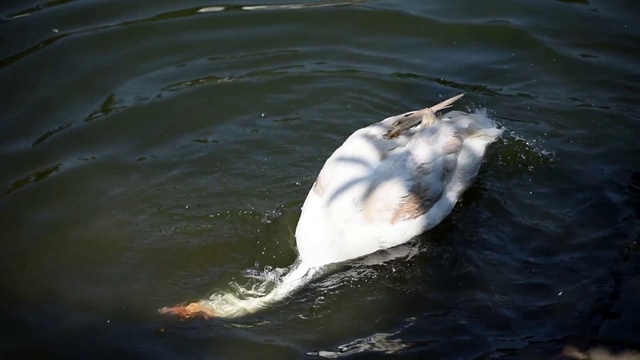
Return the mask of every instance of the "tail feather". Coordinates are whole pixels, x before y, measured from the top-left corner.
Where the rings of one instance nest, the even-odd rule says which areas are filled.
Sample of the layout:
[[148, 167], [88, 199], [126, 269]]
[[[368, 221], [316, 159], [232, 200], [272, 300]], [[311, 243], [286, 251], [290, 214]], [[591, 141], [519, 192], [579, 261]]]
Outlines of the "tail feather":
[[407, 114], [393, 123], [393, 127], [389, 130], [385, 136], [390, 139], [396, 137], [402, 132], [420, 123], [427, 124], [433, 123], [435, 120], [434, 114], [438, 111], [451, 107], [453, 103], [462, 97], [465, 93], [462, 93], [446, 100], [433, 106], [426, 108]]
[[463, 93], [458, 95], [457, 95], [446, 100], [433, 106], [423, 109], [418, 111], [418, 113], [430, 111], [435, 113], [435, 112], [451, 107], [454, 102], [458, 100], [466, 94]]

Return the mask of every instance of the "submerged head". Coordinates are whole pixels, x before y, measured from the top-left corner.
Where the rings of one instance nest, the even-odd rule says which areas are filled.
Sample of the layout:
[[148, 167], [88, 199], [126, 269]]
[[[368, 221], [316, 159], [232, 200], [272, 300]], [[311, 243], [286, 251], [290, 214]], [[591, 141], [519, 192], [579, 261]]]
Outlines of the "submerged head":
[[158, 310], [160, 314], [167, 314], [174, 315], [182, 319], [190, 318], [199, 316], [203, 316], [205, 318], [216, 317], [217, 315], [215, 311], [209, 306], [201, 301], [184, 306], [185, 305], [179, 305], [172, 307], [164, 307]]

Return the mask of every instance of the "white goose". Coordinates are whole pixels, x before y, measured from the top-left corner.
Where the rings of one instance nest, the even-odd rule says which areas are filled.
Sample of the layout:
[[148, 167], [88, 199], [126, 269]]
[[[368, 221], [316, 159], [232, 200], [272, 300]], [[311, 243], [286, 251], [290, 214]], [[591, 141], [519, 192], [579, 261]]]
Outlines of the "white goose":
[[299, 257], [292, 269], [272, 291], [261, 297], [239, 299], [227, 293], [224, 299], [203, 300], [184, 306], [164, 308], [159, 311], [185, 317], [197, 315], [221, 317], [237, 317], [255, 312], [286, 297], [313, 279], [327, 265], [353, 259], [401, 244], [439, 224], [452, 210], [455, 204], [477, 175], [487, 146], [501, 136], [502, 130], [482, 111], [471, 114], [453, 111], [437, 118], [435, 112], [449, 107], [464, 94], [460, 94], [432, 107], [391, 117], [356, 131], [326, 161], [305, 201], [295, 235]]

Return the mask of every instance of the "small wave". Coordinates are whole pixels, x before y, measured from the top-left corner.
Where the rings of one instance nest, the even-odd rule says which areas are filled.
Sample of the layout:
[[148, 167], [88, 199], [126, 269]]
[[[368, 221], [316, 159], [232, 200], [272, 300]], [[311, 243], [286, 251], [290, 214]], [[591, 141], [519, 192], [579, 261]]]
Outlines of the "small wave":
[[406, 342], [401, 339], [393, 338], [398, 336], [401, 332], [415, 324], [415, 318], [409, 318], [404, 326], [396, 332], [390, 333], [375, 333], [366, 337], [357, 339], [348, 343], [339, 346], [334, 350], [323, 350], [306, 353], [307, 355], [318, 356], [324, 358], [336, 358], [353, 355], [364, 352], [381, 352], [387, 354], [394, 354], [411, 347], [413, 344]]

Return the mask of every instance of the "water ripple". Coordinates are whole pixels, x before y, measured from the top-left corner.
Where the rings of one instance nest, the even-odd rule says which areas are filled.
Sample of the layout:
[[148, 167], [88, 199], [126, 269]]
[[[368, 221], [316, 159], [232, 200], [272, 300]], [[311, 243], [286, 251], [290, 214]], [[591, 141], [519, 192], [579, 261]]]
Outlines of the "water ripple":
[[230, 11], [245, 10], [245, 11], [268, 10], [295, 10], [311, 8], [337, 7], [354, 5], [371, 1], [372, 0], [354, 0], [350, 1], [335, 2], [331, 1], [299, 4], [288, 4], [266, 5], [243, 5], [221, 6], [217, 6], [205, 7], [198, 10], [198, 12], [205, 13], [211, 12]]
[[[0, 75], [6, 91], [1, 98], [0, 147], [5, 188], [2, 197], [2, 262], [6, 269], [0, 286], [7, 295], [2, 309], [27, 309], [28, 319], [6, 325], [19, 331], [7, 344], [38, 343], [43, 351], [62, 348], [70, 357], [87, 358], [97, 350], [127, 347], [132, 357], [245, 358], [259, 353], [272, 358], [408, 355], [429, 358], [506, 358], [559, 351], [565, 338], [581, 331], [597, 337], [605, 318], [624, 308], [620, 260], [637, 241], [637, 194], [629, 192], [628, 179], [637, 170], [640, 78], [637, 74], [638, 3], [580, 0], [471, 2], [467, 1], [251, 1], [155, 3], [55, 0], [37, 0], [4, 7], [1, 23], [5, 32], [0, 63]], [[295, 259], [295, 229], [303, 199], [327, 156], [355, 130], [387, 116], [418, 108], [458, 90], [469, 93], [458, 109], [486, 107], [506, 130], [504, 138], [489, 150], [478, 178], [448, 218], [398, 255], [393, 250], [345, 264], [282, 304], [233, 324], [216, 321], [173, 322], [157, 317], [152, 309], [223, 288], [246, 293], [257, 292]], [[267, 268], [248, 275], [242, 272], [257, 262]], [[73, 352], [86, 343], [87, 353]]]
[[54, 7], [75, 1], [76, 0], [54, 0], [39, 4], [35, 6], [25, 9], [12, 13], [8, 16], [10, 20], [22, 17], [31, 15], [33, 13], [44, 10], [48, 8]]

